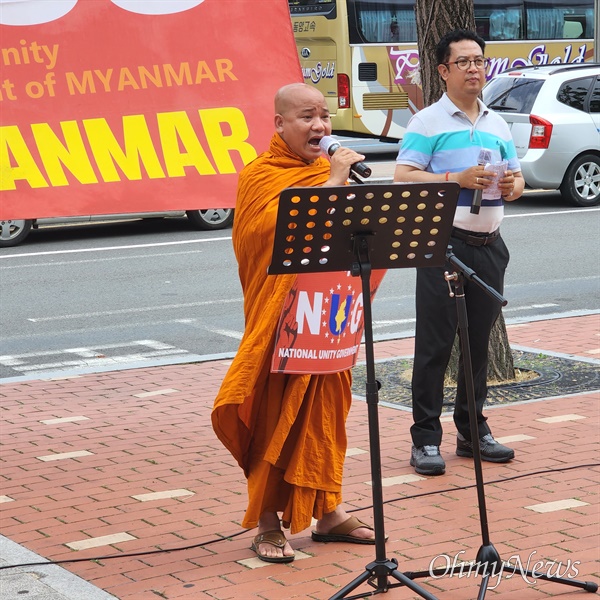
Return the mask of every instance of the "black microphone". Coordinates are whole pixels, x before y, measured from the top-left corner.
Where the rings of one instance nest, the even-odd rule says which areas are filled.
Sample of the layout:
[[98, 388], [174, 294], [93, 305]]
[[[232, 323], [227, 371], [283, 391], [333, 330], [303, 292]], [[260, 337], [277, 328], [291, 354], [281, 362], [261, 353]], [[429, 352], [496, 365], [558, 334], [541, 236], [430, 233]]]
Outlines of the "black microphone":
[[[475, 189], [474, 192], [470, 212], [473, 214], [479, 214], [482, 200], [483, 189]], [[478, 166], [484, 166], [491, 161], [491, 151], [486, 149], [481, 149], [478, 156]]]
[[[328, 136], [324, 136], [320, 141], [319, 145], [322, 151], [331, 156], [341, 147], [340, 143], [332, 137]], [[360, 161], [351, 165], [350, 170], [362, 177], [367, 178], [371, 176], [372, 170], [363, 162]]]

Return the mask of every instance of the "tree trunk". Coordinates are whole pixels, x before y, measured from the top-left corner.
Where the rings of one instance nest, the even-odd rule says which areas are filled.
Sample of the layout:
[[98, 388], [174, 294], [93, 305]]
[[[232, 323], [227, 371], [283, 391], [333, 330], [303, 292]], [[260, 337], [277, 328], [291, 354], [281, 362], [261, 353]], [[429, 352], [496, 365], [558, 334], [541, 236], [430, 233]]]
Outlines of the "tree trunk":
[[[493, 327], [490, 337], [488, 348], [488, 354], [489, 358], [487, 374], [487, 378], [488, 382], [500, 382], [511, 381], [515, 379], [515, 373], [514, 364], [506, 329], [504, 318], [501, 312]], [[449, 384], [456, 384], [458, 373], [459, 335], [456, 335], [451, 357], [446, 372], [446, 382]]]
[[431, 0], [416, 0], [415, 9], [417, 28], [417, 36], [420, 61], [420, 72], [424, 103], [425, 107], [437, 101], [445, 91], [442, 80], [438, 74], [435, 49], [440, 38], [445, 34], [453, 29], [460, 28], [475, 30], [475, 24], [473, 0], [453, 0], [449, 1]]
[[[428, 106], [438, 100], [445, 90], [442, 79], [438, 74], [435, 48], [440, 38], [449, 31], [460, 28], [476, 31], [473, 0], [416, 0], [415, 8], [418, 46], [420, 61], [420, 78], [423, 94], [424, 105]], [[514, 366], [503, 316], [501, 313], [491, 332], [489, 347], [488, 381], [506, 381], [514, 379]], [[456, 383], [458, 364], [458, 336], [457, 336], [446, 375], [447, 379]]]

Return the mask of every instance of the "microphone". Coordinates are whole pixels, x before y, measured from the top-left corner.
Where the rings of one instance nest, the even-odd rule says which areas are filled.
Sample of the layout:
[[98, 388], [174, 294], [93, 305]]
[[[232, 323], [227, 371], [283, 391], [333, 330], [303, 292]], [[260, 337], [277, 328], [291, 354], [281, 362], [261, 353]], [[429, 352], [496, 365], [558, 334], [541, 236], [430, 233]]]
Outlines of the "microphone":
[[[320, 141], [319, 145], [322, 151], [330, 156], [332, 156], [341, 146], [337, 140], [329, 136], [324, 136]], [[372, 170], [363, 162], [360, 161], [351, 165], [350, 170], [362, 177], [367, 178], [371, 176]]]
[[[482, 200], [483, 189], [475, 189], [474, 192], [470, 212], [473, 214], [479, 214]], [[491, 151], [484, 148], [482, 148], [479, 153], [478, 158], [478, 166], [484, 166], [491, 161]]]

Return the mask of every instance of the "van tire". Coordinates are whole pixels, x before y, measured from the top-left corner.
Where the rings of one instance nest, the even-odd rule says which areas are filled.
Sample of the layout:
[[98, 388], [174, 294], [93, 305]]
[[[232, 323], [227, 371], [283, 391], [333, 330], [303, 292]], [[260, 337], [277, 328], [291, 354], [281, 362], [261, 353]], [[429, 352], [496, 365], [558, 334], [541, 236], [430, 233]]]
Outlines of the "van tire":
[[600, 157], [593, 154], [585, 154], [580, 156], [572, 162], [566, 172], [560, 187], [560, 190], [565, 200], [576, 206], [589, 207], [600, 204]]
[[234, 209], [208, 209], [206, 210], [189, 210], [185, 212], [190, 222], [197, 228], [203, 230], [215, 230], [227, 228], [233, 223], [234, 215]]
[[13, 247], [23, 242], [29, 234], [33, 225], [33, 220], [0, 220], [0, 248], [7, 247]]

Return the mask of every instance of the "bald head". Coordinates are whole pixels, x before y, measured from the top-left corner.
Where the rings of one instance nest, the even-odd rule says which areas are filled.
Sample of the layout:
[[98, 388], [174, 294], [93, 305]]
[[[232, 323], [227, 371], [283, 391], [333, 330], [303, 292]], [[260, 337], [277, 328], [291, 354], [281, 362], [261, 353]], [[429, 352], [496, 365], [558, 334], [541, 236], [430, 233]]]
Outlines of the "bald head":
[[307, 162], [312, 162], [321, 156], [320, 139], [325, 135], [331, 135], [331, 125], [328, 106], [323, 94], [312, 86], [301, 83], [294, 83], [281, 87], [276, 94], [274, 103], [275, 109], [274, 123], [276, 131], [286, 143], [293, 152]]
[[292, 109], [307, 102], [315, 101], [324, 102], [325, 100], [323, 94], [314, 87], [303, 83], [293, 83], [281, 87], [276, 93], [274, 101], [275, 114], [284, 114], [288, 112]]

